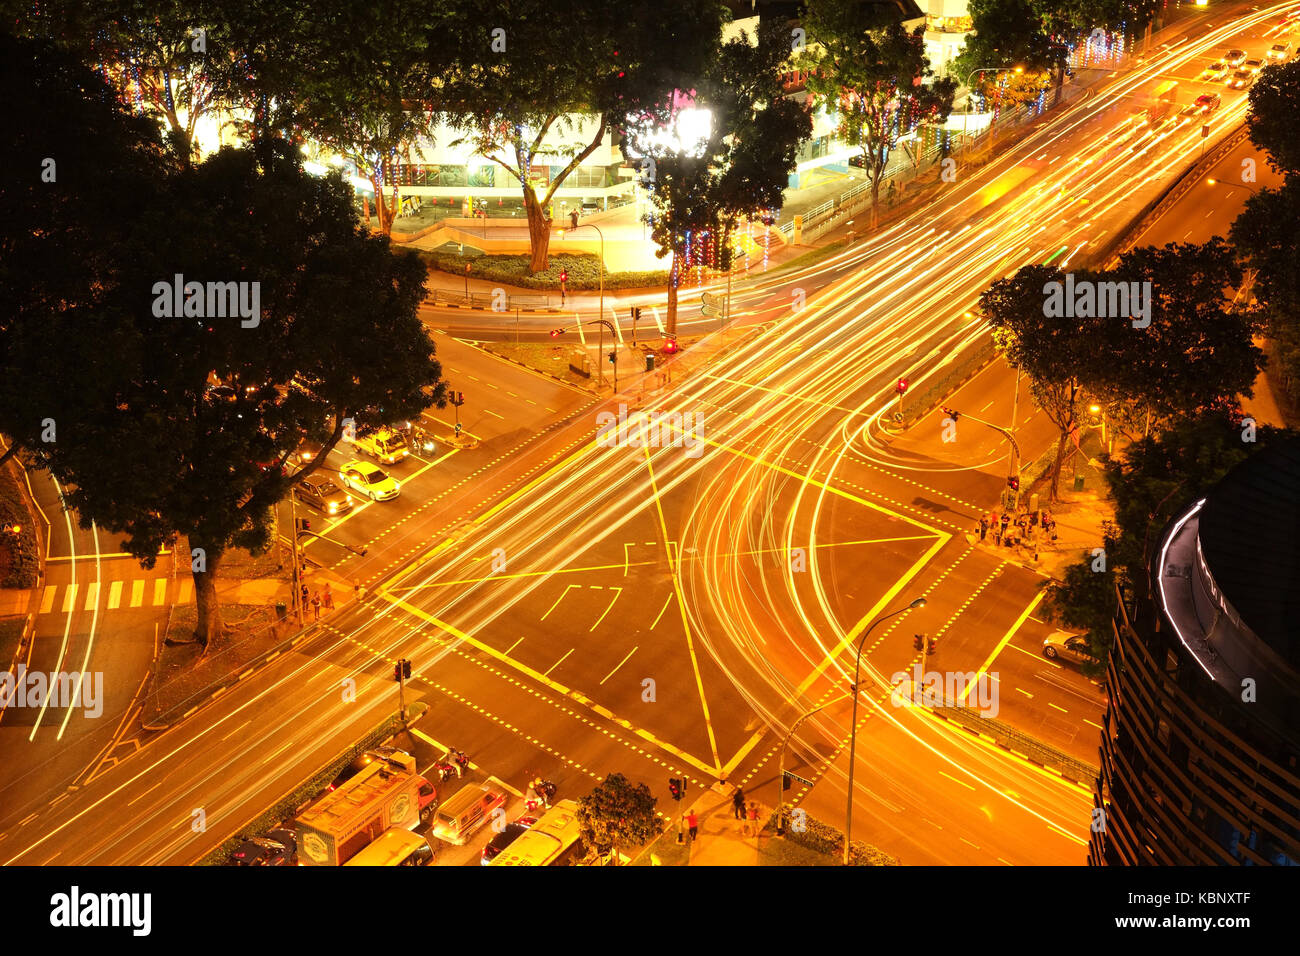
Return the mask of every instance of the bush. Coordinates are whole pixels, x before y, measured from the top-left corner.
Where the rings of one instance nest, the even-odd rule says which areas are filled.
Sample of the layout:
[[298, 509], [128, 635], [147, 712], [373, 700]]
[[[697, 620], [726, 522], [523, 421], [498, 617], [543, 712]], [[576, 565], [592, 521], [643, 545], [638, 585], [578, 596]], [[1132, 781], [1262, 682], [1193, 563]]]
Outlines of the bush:
[[0, 559], [0, 566], [6, 569], [0, 580], [0, 587], [24, 589], [34, 587], [38, 580], [40, 564], [37, 539], [32, 519], [25, 506], [17, 482], [7, 473], [0, 473], [0, 529], [17, 525], [22, 529], [17, 535], [7, 532], [0, 532], [0, 547], [4, 553], [4, 559]]
[[[529, 275], [530, 255], [492, 255], [462, 256], [448, 252], [416, 250], [415, 254], [430, 268], [463, 277], [466, 263], [470, 265], [470, 277], [528, 289], [560, 291], [559, 273], [568, 271], [567, 291], [595, 290], [600, 288], [601, 265], [599, 257], [591, 254], [558, 253], [550, 256], [547, 270]], [[604, 277], [604, 288], [608, 290], [667, 286], [668, 270], [608, 272]]]
[[[808, 815], [803, 811], [806, 826], [802, 832], [796, 832], [790, 825], [791, 818], [796, 809], [788, 804], [773, 813], [765, 828], [775, 832], [778, 813], [785, 811], [787, 822], [785, 839], [792, 843], [823, 855], [842, 858], [844, 839], [842, 832]], [[858, 841], [853, 841], [850, 846], [849, 861], [852, 866], [899, 866], [899, 861], [876, 848]]]

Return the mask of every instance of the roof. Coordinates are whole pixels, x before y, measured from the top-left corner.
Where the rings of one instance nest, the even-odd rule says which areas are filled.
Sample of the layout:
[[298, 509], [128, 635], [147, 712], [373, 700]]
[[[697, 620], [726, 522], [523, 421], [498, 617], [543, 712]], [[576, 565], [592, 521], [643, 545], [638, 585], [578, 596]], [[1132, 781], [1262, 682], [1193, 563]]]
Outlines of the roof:
[[1293, 666], [1300, 669], [1300, 439], [1277, 439], [1232, 470], [1210, 493], [1200, 518], [1199, 539], [1203, 557], [1223, 595], [1250, 630]]

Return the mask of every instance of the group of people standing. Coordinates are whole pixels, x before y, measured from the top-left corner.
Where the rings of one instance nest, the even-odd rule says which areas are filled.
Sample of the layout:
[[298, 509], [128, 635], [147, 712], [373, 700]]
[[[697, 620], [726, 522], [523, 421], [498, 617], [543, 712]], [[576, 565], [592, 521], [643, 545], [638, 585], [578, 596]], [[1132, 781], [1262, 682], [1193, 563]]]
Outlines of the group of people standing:
[[987, 542], [990, 536], [995, 547], [1010, 547], [1025, 546], [1033, 549], [1036, 559], [1039, 541], [1055, 541], [1057, 537], [1055, 519], [1047, 509], [1022, 510], [1014, 514], [994, 509], [981, 516], [978, 528], [980, 542]]

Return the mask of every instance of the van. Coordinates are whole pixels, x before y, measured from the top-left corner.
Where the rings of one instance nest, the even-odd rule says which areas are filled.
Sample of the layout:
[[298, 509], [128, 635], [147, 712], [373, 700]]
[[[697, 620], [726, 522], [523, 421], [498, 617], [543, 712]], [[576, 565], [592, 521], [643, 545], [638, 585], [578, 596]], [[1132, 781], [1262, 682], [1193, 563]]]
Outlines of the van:
[[505, 806], [506, 796], [501, 788], [488, 784], [469, 784], [439, 805], [435, 814], [431, 835], [443, 841], [457, 845], [463, 845], [471, 834], [490, 818], [493, 812]]
[[581, 205], [581, 212], [583, 216], [591, 215], [600, 211], [601, 207], [599, 202], [595, 200], [584, 200]]

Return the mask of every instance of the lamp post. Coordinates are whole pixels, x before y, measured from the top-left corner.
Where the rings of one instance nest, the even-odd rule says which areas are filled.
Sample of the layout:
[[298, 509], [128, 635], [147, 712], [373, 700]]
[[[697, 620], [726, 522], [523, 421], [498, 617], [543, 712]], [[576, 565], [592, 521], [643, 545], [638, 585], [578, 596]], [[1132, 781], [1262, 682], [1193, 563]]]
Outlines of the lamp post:
[[1208, 178], [1206, 182], [1208, 186], [1223, 185], [1230, 189], [1239, 186], [1250, 191], [1253, 195], [1259, 195], [1259, 188], [1249, 186], [1243, 183], [1237, 184], [1220, 183], [1215, 178]]
[[867, 638], [875, 627], [883, 621], [903, 614], [910, 610], [925, 606], [926, 598], [918, 598], [905, 607], [881, 616], [868, 627], [858, 642], [856, 650], [854, 677], [850, 690], [853, 702], [848, 778], [848, 792], [844, 840], [843, 864], [848, 866], [851, 838], [851, 830], [854, 793], [854, 773], [858, 704], [858, 683], [862, 650]]
[[[583, 223], [573, 229], [585, 226], [595, 229], [600, 237], [600, 291], [599, 318], [603, 323], [603, 291], [605, 246], [603, 234], [599, 227], [592, 223]], [[600, 360], [598, 364], [600, 368], [599, 377], [602, 384], [604, 379], [603, 374], [603, 342], [602, 340]], [[566, 230], [560, 229], [561, 240], [565, 239]], [[615, 361], [615, 392], [616, 390], [617, 365]]]
[[[971, 102], [973, 90], [970, 85], [971, 80], [980, 73], [987, 72], [992, 72], [996, 73], [1011, 70], [1017, 74], [1023, 73], [1025, 67], [1021, 66], [1017, 66], [1013, 68], [979, 68], [972, 71], [968, 74], [964, 85], [968, 91], [967, 96], [967, 107], [966, 112], [967, 116], [966, 129], [969, 135], [969, 121], [971, 110]], [[992, 123], [990, 121], [990, 132], [991, 134]]]
[[801, 723], [830, 704], [835, 703], [843, 698], [837, 698], [819, 706], [802, 715], [796, 720], [783, 740], [781, 745], [778, 766], [778, 810], [777, 835], [784, 835], [785, 816], [784, 811], [784, 760], [787, 747], [795, 732]]

